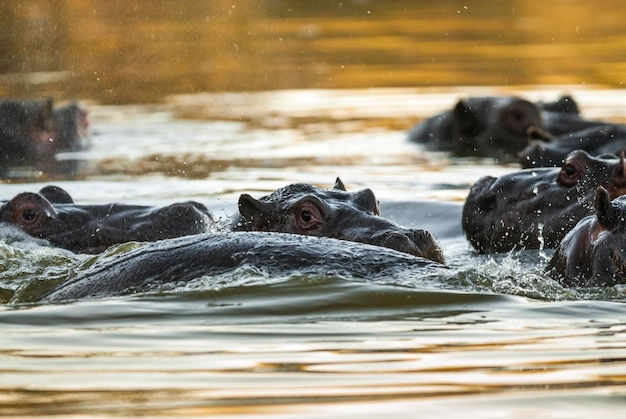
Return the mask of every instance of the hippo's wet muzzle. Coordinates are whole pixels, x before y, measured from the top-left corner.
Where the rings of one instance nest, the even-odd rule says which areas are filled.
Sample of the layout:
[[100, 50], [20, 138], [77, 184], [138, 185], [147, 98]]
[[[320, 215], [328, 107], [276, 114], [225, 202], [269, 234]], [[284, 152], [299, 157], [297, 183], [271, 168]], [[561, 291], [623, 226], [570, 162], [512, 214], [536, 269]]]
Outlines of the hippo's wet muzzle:
[[430, 233], [423, 230], [412, 230], [406, 233], [394, 232], [387, 233], [383, 236], [380, 245], [384, 247], [390, 248], [401, 252], [428, 259], [441, 263], [445, 263], [444, 257], [440, 248]]

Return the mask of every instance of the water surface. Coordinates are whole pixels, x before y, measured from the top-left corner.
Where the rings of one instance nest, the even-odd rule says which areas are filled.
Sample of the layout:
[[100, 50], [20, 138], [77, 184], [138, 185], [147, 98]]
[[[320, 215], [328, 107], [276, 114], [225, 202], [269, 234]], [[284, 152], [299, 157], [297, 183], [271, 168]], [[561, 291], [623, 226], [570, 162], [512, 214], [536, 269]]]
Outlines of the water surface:
[[[377, 417], [385, 411], [404, 417], [456, 417], [460, 408], [467, 417], [587, 417], [592, 411], [615, 417], [621, 413], [626, 389], [624, 286], [601, 289], [564, 289], [542, 272], [553, 250], [530, 251], [491, 256], [476, 256], [461, 233], [460, 210], [469, 186], [483, 174], [498, 175], [518, 169], [487, 160], [451, 159], [442, 153], [429, 153], [405, 141], [405, 131], [380, 122], [395, 113], [397, 123], [408, 117], [407, 104], [415, 104], [414, 109], [435, 109], [462, 95], [463, 91], [437, 92], [386, 89], [341, 91], [294, 91], [186, 96], [172, 96], [159, 106], [94, 106], [93, 149], [73, 157], [83, 158], [83, 174], [77, 179], [36, 179], [25, 184], [12, 181], [2, 186], [4, 198], [54, 181], [69, 191], [77, 202], [96, 203], [115, 201], [155, 205], [193, 198], [208, 205], [217, 217], [226, 218], [236, 210], [236, 199], [242, 191], [258, 197], [290, 182], [303, 181], [329, 187], [339, 175], [351, 190], [370, 186], [380, 198], [382, 214], [401, 224], [429, 229], [439, 239], [450, 269], [436, 273], [424, 271], [378, 281], [332, 276], [303, 276], [295, 273], [276, 278], [248, 270], [155, 290], [148, 294], [63, 304], [36, 304], [37, 297], [98, 260], [135, 248], [136, 244], [117, 246], [98, 257], [75, 255], [53, 248], [6, 227], [2, 231], [0, 371], [1, 411], [10, 416], [216, 416], [289, 417], [352, 416]], [[615, 104], [607, 114], [619, 120], [621, 95], [614, 90], [572, 90], [588, 113], [600, 112], [593, 99]], [[550, 99], [559, 92], [555, 89], [517, 92], [538, 99]], [[213, 106], [225, 100], [252, 104], [246, 108]], [[227, 116], [236, 108], [243, 116], [239, 121]], [[253, 106], [260, 94], [267, 108]]]
[[294, 181], [330, 187], [339, 175], [350, 190], [371, 187], [379, 198], [383, 215], [401, 224], [429, 229], [440, 242], [450, 269], [436, 273], [421, 271], [380, 281], [334, 276], [286, 275], [274, 278], [253, 269], [154, 290], [147, 294], [62, 304], [40, 304], [37, 297], [100, 259], [113, 257], [141, 244], [115, 246], [99, 257], [76, 255], [53, 248], [12, 229], [0, 226], [0, 413], [10, 417], [161, 417], [378, 417], [391, 414], [399, 417], [542, 418], [622, 417], [626, 395], [625, 287], [567, 290], [543, 274], [552, 249], [478, 257], [461, 234], [460, 210], [469, 187], [482, 175], [497, 176], [518, 169], [487, 159], [452, 159], [444, 153], [427, 152], [406, 141], [406, 130], [419, 120], [451, 106], [461, 96], [518, 93], [532, 100], [552, 100], [564, 92], [574, 95], [586, 117], [624, 122], [626, 100], [622, 92], [624, 37], [618, 1], [604, 9], [593, 1], [432, 1], [186, 1], [63, 1], [5, 1], [0, 6], [0, 92], [7, 97], [53, 97], [58, 101], [80, 98], [89, 108], [93, 124], [90, 150], [58, 156], [83, 162], [77, 177], [50, 177], [26, 168], [0, 184], [0, 200], [53, 182], [67, 189], [79, 203], [119, 202], [156, 205], [191, 199], [206, 203], [219, 219], [234, 214], [238, 195], [244, 192], [258, 197]]

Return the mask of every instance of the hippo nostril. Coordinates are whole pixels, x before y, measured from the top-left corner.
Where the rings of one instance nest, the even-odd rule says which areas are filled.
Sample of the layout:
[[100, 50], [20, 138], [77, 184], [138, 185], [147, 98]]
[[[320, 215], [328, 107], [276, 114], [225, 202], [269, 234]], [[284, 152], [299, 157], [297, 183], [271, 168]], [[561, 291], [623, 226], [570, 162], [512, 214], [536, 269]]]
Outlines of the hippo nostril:
[[422, 257], [441, 263], [446, 263], [441, 249], [430, 232], [423, 230], [414, 230], [412, 239], [414, 244], [419, 248], [422, 253]]
[[[395, 232], [392, 232], [385, 235], [383, 242], [383, 246], [396, 250], [403, 252], [412, 254], [418, 256], [422, 256], [419, 248], [415, 249], [415, 245], [409, 238], [409, 237], [403, 234]], [[417, 251], [420, 254], [416, 254]]]
[[402, 252], [410, 254], [414, 256], [426, 258], [437, 262], [444, 263], [444, 259], [441, 250], [429, 232], [422, 230], [414, 230], [406, 234], [395, 232], [386, 233], [382, 245], [389, 248]]
[[427, 231], [423, 230], [414, 230], [413, 233], [413, 241], [416, 243], [432, 242], [433, 238], [431, 234]]

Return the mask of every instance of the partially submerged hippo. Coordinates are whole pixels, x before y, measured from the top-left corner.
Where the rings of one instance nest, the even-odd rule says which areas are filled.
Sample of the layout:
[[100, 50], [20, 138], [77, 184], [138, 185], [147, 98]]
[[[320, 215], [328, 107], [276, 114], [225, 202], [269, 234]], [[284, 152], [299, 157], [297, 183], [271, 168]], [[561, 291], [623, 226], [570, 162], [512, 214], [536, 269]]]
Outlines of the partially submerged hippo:
[[488, 156], [503, 157], [516, 152], [523, 148], [526, 143], [526, 131], [531, 126], [542, 126], [542, 121], [540, 112], [535, 104], [518, 97], [508, 96], [496, 97], [475, 97], [459, 100], [452, 110], [447, 111], [427, 119], [414, 127], [409, 134], [409, 141], [426, 144], [430, 147], [437, 150], [448, 150], [457, 156]]
[[67, 152], [84, 150], [88, 145], [87, 141], [89, 125], [88, 111], [76, 101], [55, 109], [53, 99], [39, 100], [24, 100], [8, 99], [0, 101], [0, 162], [0, 176], [6, 176], [9, 170], [18, 167], [33, 167], [41, 171], [54, 174], [58, 173], [69, 174], [75, 172], [76, 164], [65, 161], [57, 161], [56, 154], [62, 152]]
[[229, 232], [199, 235], [162, 241], [101, 261], [82, 274], [62, 284], [43, 298], [43, 302], [55, 302], [78, 299], [110, 297], [160, 289], [162, 284], [184, 284], [194, 280], [232, 272], [239, 268], [253, 268], [258, 272], [273, 277], [296, 274], [303, 275], [312, 274], [374, 279], [428, 267], [443, 269], [443, 265], [391, 249], [323, 237], [310, 237], [292, 234], [259, 232]]
[[55, 186], [48, 186], [35, 193], [26, 192], [18, 194], [11, 200], [0, 205], [0, 222], [16, 225], [33, 237], [44, 239], [56, 246], [78, 253], [98, 253], [113, 244], [131, 241], [152, 241], [206, 232], [213, 221], [210, 211], [202, 204], [191, 201], [160, 207], [116, 204], [94, 205], [79, 205], [74, 203], [72, 197], [64, 190]]
[[410, 229], [402, 227], [389, 220], [379, 216], [378, 203], [374, 194], [369, 188], [354, 192], [347, 192], [341, 180], [338, 179], [333, 189], [325, 189], [302, 183], [291, 184], [257, 200], [247, 194], [241, 195], [238, 203], [239, 213], [233, 220], [231, 227], [233, 231], [256, 231], [277, 232], [328, 237], [386, 247], [439, 262], [445, 261], [442, 252], [430, 233], [420, 229]]
[[409, 140], [417, 143], [421, 143], [432, 149], [450, 151], [456, 156], [494, 157], [504, 161], [511, 161], [517, 153], [527, 145], [527, 132], [530, 127], [539, 127], [556, 134], [578, 130], [594, 125], [600, 124], [600, 122], [584, 120], [580, 116], [577, 104], [570, 96], [563, 96], [554, 102], [544, 103], [533, 103], [518, 96], [485, 96], [458, 100], [454, 108], [427, 119], [416, 125], [409, 133]]
[[626, 150], [626, 125], [614, 124], [605, 124], [578, 131], [555, 136], [537, 127], [530, 127], [529, 132], [529, 144], [517, 155], [522, 168], [539, 167], [549, 167], [560, 166], [563, 162], [566, 155], [577, 149], [583, 150], [594, 156], [599, 156], [609, 154], [617, 155]]
[[462, 223], [463, 229], [471, 244], [481, 253], [503, 252], [518, 249], [556, 248], [567, 232], [573, 228], [579, 220], [593, 212], [591, 201], [598, 186], [604, 186], [613, 198], [626, 193], [626, 164], [623, 156], [619, 157], [593, 158], [583, 151], [576, 151], [569, 154], [561, 168], [548, 168], [526, 169], [496, 178], [487, 176], [480, 179], [472, 186], [463, 208]]
[[54, 156], [56, 149], [55, 137], [57, 129], [53, 106], [53, 101], [49, 99], [44, 101], [26, 100], [0, 100], [0, 161], [0, 177], [11, 167], [34, 165], [45, 171], [52, 171], [55, 165]]
[[565, 236], [549, 264], [547, 269], [548, 273], [565, 286], [609, 286], [626, 283], [626, 196], [616, 197], [612, 202], [610, 194], [606, 189], [599, 187], [596, 192], [594, 202], [595, 214], [584, 218]]

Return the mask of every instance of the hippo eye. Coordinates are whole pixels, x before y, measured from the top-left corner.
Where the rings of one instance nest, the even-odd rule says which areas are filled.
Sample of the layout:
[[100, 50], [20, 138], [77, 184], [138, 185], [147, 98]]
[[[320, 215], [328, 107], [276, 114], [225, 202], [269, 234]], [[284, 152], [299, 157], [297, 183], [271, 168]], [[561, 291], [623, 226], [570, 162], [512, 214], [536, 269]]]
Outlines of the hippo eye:
[[295, 216], [295, 220], [296, 228], [302, 232], [310, 231], [316, 229], [324, 223], [324, 216], [319, 207], [310, 201], [305, 201], [296, 209]]
[[313, 215], [310, 211], [304, 210], [302, 210], [300, 214], [300, 219], [301, 217], [302, 221], [309, 222], [312, 220], [313, 216]]
[[24, 221], [33, 221], [37, 216], [37, 214], [34, 209], [30, 208], [26, 208], [22, 213], [21, 216]]
[[575, 165], [571, 163], [565, 162], [562, 167], [558, 177], [558, 183], [563, 186], [570, 187], [575, 185], [582, 174], [582, 171]]
[[564, 166], [564, 171], [567, 176], [573, 176], [575, 173], [576, 175], [576, 168], [569, 164]]

